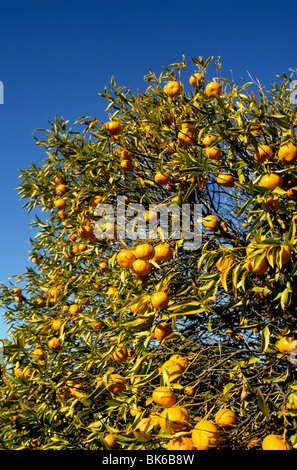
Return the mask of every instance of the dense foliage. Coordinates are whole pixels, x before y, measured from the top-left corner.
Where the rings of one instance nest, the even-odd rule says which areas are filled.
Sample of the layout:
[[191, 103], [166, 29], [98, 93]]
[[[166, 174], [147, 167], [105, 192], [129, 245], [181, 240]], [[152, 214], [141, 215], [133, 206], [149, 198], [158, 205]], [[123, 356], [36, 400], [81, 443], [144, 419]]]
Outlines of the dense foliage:
[[[216, 79], [209, 75], [210, 60], [193, 59], [191, 71], [185, 61], [165, 68], [158, 78], [150, 71], [146, 78], [148, 89], [133, 94], [126, 87], [117, 87], [115, 81], [99, 95], [108, 101], [106, 123], [87, 116], [78, 119], [73, 128], [62, 118], [57, 117], [48, 130], [37, 130], [36, 144], [43, 147], [46, 153], [42, 167], [34, 163], [20, 174], [20, 194], [28, 210], [39, 210], [32, 224], [39, 232], [30, 242], [30, 265], [22, 276], [14, 276], [10, 286], [2, 286], [1, 299], [9, 329], [5, 343], [2, 369], [0, 411], [0, 449], [107, 449], [115, 445], [124, 449], [164, 449], [175, 433], [195, 439], [192, 430], [203, 419], [213, 422], [218, 411], [226, 407], [236, 413], [237, 421], [231, 428], [219, 426], [221, 439], [212, 445], [216, 448], [243, 449], [261, 449], [264, 437], [270, 433], [284, 436], [293, 448], [297, 440], [297, 382], [295, 357], [297, 272], [295, 220], [297, 216], [297, 190], [296, 107], [290, 102], [291, 78], [283, 74], [267, 93], [259, 83], [248, 82], [240, 86], [222, 77], [220, 63], [216, 63]], [[201, 219], [197, 221], [191, 211], [191, 230], [199, 224], [202, 229], [202, 245], [196, 250], [187, 250], [182, 235], [177, 239], [160, 227], [157, 238], [151, 238], [148, 222], [145, 240], [121, 238], [111, 225], [105, 224], [105, 239], [96, 237], [99, 204], [110, 204], [116, 209], [118, 196], [123, 196], [127, 208], [140, 203], [147, 211], [153, 204], [181, 210], [184, 204], [201, 207]], [[117, 256], [124, 249], [135, 255], [137, 245], [144, 245], [139, 248], [139, 260], [149, 243], [155, 250], [139, 271], [131, 267], [122, 267]], [[167, 427], [158, 416], [171, 407], [189, 412], [182, 426]], [[166, 386], [175, 397], [169, 407], [154, 400], [153, 391], [160, 386]], [[170, 247], [168, 260], [162, 262], [157, 255], [157, 245]]]

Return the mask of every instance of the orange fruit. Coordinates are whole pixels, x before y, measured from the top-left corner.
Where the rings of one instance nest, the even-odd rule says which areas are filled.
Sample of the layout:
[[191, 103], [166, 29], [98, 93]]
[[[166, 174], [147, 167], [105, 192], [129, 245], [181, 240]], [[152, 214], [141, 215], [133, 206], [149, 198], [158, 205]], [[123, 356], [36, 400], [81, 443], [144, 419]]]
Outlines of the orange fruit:
[[117, 348], [112, 352], [110, 357], [113, 361], [118, 362], [123, 362], [127, 360], [128, 356], [127, 350], [123, 348]]
[[60, 340], [58, 338], [54, 337], [48, 341], [48, 348], [53, 351], [57, 351], [61, 346]]
[[289, 188], [287, 191], [287, 196], [291, 199], [297, 199], [297, 187], [295, 186], [296, 187]]
[[153, 258], [155, 254], [155, 250], [153, 246], [149, 244], [145, 243], [136, 246], [133, 251], [137, 259], [143, 260], [147, 260], [147, 261]]
[[217, 412], [215, 416], [215, 423], [221, 428], [230, 428], [235, 427], [238, 421], [237, 414], [233, 411], [231, 409], [223, 408]]
[[187, 429], [190, 419], [190, 415], [185, 407], [170, 407], [163, 410], [159, 418], [159, 424], [161, 428], [164, 432], [168, 432], [173, 434], [180, 431]]
[[200, 87], [204, 79], [204, 76], [200, 73], [198, 72], [191, 75], [189, 81], [192, 86], [197, 88]]
[[[265, 204], [273, 210], [276, 211], [278, 211], [280, 207], [280, 203], [278, 199], [273, 197], [274, 196], [269, 196], [265, 202]], [[297, 187], [296, 189], [296, 198], [297, 196]]]
[[163, 323], [159, 323], [155, 328], [154, 333], [155, 338], [159, 340], [163, 340], [173, 332], [173, 330], [170, 324], [165, 322], [161, 322]]
[[56, 186], [55, 191], [58, 194], [62, 194], [68, 191], [68, 187], [64, 184], [60, 184]]
[[172, 97], [176, 97], [180, 94], [181, 90], [181, 87], [178, 81], [172, 80], [167, 83], [163, 89], [163, 90], [168, 96]]
[[137, 259], [133, 262], [132, 269], [134, 272], [136, 274], [140, 276], [144, 276], [150, 272], [152, 266], [147, 260]]
[[63, 320], [59, 319], [58, 320], [54, 320], [51, 325], [52, 330], [57, 331], [59, 331], [61, 328], [63, 324]]
[[192, 432], [192, 440], [194, 445], [197, 450], [209, 450], [214, 448], [218, 446], [220, 442], [220, 431], [215, 424], [210, 421], [206, 420], [202, 420], [196, 424]]
[[289, 354], [295, 350], [297, 348], [293, 346], [290, 344], [294, 341], [294, 337], [292, 336], [286, 335], [288, 336], [284, 336], [277, 342], [276, 346], [279, 351], [284, 354]]
[[154, 180], [156, 183], [162, 186], [167, 185], [170, 179], [169, 176], [165, 173], [158, 171], [155, 175]]
[[176, 402], [176, 396], [174, 392], [168, 387], [163, 386], [159, 386], [154, 390], [152, 395], [153, 401], [161, 406], [168, 407], [172, 407]]
[[132, 161], [128, 159], [125, 159], [121, 161], [120, 165], [121, 169], [125, 172], [129, 172], [132, 171], [132, 170], [134, 166]]
[[100, 205], [101, 199], [102, 201], [102, 196], [98, 195], [96, 196], [94, 196], [91, 201], [91, 205], [92, 207], [96, 207], [99, 203]]
[[281, 252], [281, 264], [284, 265], [288, 263], [291, 259], [292, 257], [292, 253], [290, 247], [284, 244], [282, 244], [278, 247], [276, 247], [271, 250], [271, 251], [273, 254], [273, 263], [276, 264], [276, 255]]
[[172, 439], [168, 442], [166, 449], [169, 450], [177, 450], [175, 451], [182, 450], [195, 450], [195, 447], [191, 438], [184, 436], [181, 437]]
[[216, 82], [214, 81], [208, 84], [205, 89], [205, 94], [206, 92], [207, 96], [213, 98], [221, 95], [222, 91], [222, 89], [220, 85]]
[[211, 146], [211, 145], [215, 139], [215, 136], [209, 134], [205, 136], [202, 141], [202, 145], [205, 147], [207, 147]]
[[260, 261], [261, 262], [256, 264], [256, 263], [255, 259], [248, 260], [246, 264], [245, 265], [246, 270], [255, 274], [261, 274], [259, 275], [265, 274], [269, 267], [269, 265], [265, 257]]
[[124, 268], [131, 268], [133, 264], [133, 263], [136, 259], [136, 258], [133, 252], [129, 250], [125, 249], [124, 249], [120, 251], [117, 256], [117, 261], [120, 266]]
[[55, 185], [60, 185], [64, 183], [64, 181], [63, 177], [59, 176], [55, 176], [53, 180]]
[[232, 175], [224, 173], [222, 173], [217, 176], [217, 183], [222, 186], [225, 187], [233, 187], [234, 185], [235, 177]]
[[121, 125], [119, 122], [115, 121], [111, 121], [107, 123], [106, 124], [106, 128], [110, 135], [112, 136], [116, 136], [120, 134], [122, 130]]
[[173, 254], [172, 250], [169, 246], [162, 244], [155, 246], [155, 249], [154, 260], [161, 261], [166, 262], [164, 261], [168, 261], [172, 258]]
[[224, 257], [226, 258], [221, 258], [216, 262], [216, 266], [218, 270], [218, 271], [223, 272], [227, 269], [231, 267], [233, 264], [234, 260], [230, 257]]
[[168, 305], [169, 301], [169, 297], [167, 293], [162, 291], [161, 292], [157, 292], [152, 295], [150, 300], [152, 305], [155, 309], [160, 310], [165, 309]]
[[270, 146], [266, 145], [259, 145], [257, 150], [254, 153], [254, 157], [256, 161], [261, 162], [268, 160], [270, 160], [273, 156], [273, 151]]
[[126, 387], [126, 379], [118, 374], [111, 374], [109, 377], [107, 388], [108, 391], [114, 394], [118, 394], [124, 391]]
[[45, 354], [44, 350], [40, 348], [37, 348], [33, 350], [32, 355], [33, 359], [36, 361], [43, 360], [45, 356]]
[[102, 328], [103, 324], [101, 321], [98, 321], [96, 322], [91, 325], [92, 329], [96, 330], [100, 330]]
[[144, 314], [147, 310], [148, 309], [148, 305], [146, 304], [144, 304], [140, 307], [137, 306], [137, 304], [133, 305], [132, 305], [129, 307], [132, 313], [137, 315], [140, 316]]
[[195, 135], [193, 131], [189, 128], [183, 128], [178, 134], [178, 139], [180, 144], [186, 146], [192, 145], [193, 144], [195, 139]]
[[99, 265], [98, 269], [100, 272], [104, 272], [108, 271], [109, 267], [107, 263], [105, 262], [100, 262]]
[[262, 444], [262, 449], [265, 450], [292, 450], [292, 445], [281, 436], [274, 434], [269, 434], [263, 439]]
[[105, 441], [110, 448], [115, 448], [117, 445], [117, 440], [114, 434], [108, 433], [110, 434], [105, 435], [104, 438]]
[[75, 315], [79, 313], [80, 313], [81, 310], [78, 304], [73, 304], [69, 306], [69, 312], [71, 315]]
[[67, 204], [66, 205], [66, 201], [62, 198], [58, 198], [60, 199], [55, 200], [54, 204], [55, 208], [61, 210], [65, 209]]
[[206, 156], [211, 160], [218, 160], [220, 158], [221, 154], [221, 150], [217, 147], [213, 146], [215, 147], [207, 147], [206, 150]]
[[291, 143], [287, 143], [287, 144], [281, 146], [278, 152], [278, 156], [279, 160], [285, 163], [294, 163], [297, 159], [297, 147]]
[[276, 187], [280, 187], [281, 188], [283, 184], [283, 180], [282, 177], [276, 174], [272, 173], [269, 173], [262, 176], [258, 184], [261, 186], [265, 187], [270, 190], [274, 190]]
[[209, 215], [203, 219], [203, 224], [206, 230], [209, 231], [214, 231], [218, 230], [219, 226], [219, 222], [217, 218], [215, 216]]
[[186, 386], [183, 390], [184, 394], [191, 397], [195, 395], [195, 388], [191, 386]]

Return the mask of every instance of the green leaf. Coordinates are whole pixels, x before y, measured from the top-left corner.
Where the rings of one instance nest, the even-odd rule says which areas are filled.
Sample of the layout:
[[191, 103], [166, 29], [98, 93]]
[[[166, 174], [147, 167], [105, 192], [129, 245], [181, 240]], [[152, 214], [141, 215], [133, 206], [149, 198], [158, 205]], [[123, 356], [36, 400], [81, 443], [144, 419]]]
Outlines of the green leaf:
[[269, 409], [265, 401], [264, 397], [260, 388], [258, 386], [257, 391], [257, 398], [259, 407], [262, 413], [268, 418], [270, 418], [270, 414]]
[[268, 325], [262, 330], [261, 339], [261, 352], [264, 353], [267, 349], [269, 345], [270, 339], [270, 334], [269, 327]]

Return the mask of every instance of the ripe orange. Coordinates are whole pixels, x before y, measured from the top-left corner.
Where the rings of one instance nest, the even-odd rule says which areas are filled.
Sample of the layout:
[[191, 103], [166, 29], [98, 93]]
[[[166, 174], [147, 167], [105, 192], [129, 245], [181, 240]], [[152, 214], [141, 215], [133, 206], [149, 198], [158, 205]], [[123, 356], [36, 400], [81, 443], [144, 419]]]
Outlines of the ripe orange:
[[213, 146], [215, 147], [207, 147], [206, 150], [206, 156], [211, 160], [217, 160], [219, 159], [221, 155], [221, 151], [220, 148]]
[[117, 446], [117, 440], [114, 434], [109, 433], [104, 436], [104, 439], [108, 446], [113, 449], [114, 448]]
[[120, 134], [122, 130], [121, 125], [119, 122], [115, 121], [111, 121], [107, 123], [106, 124], [106, 128], [110, 135], [112, 136], [116, 136]]
[[222, 89], [220, 85], [216, 82], [214, 81], [208, 84], [205, 89], [205, 94], [206, 92], [207, 96], [213, 98], [221, 95], [222, 91]]
[[132, 313], [138, 315], [136, 316], [140, 316], [142, 315], [147, 311], [148, 307], [148, 305], [146, 304], [144, 304], [140, 307], [137, 306], [137, 304], [133, 305], [132, 305], [129, 307]]
[[256, 264], [256, 263], [255, 259], [248, 260], [246, 264], [245, 265], [246, 270], [255, 274], [261, 274], [259, 275], [265, 274], [269, 267], [269, 265], [265, 257], [260, 261], [261, 262]]
[[173, 254], [172, 250], [169, 246], [162, 244], [155, 246], [155, 251], [154, 260], [161, 261], [166, 262], [164, 261], [168, 261], [172, 258]]
[[129, 172], [132, 171], [132, 170], [134, 166], [132, 161], [128, 159], [125, 159], [121, 161], [120, 165], [121, 169], [125, 172]]
[[158, 292], [157, 292], [152, 295], [150, 300], [152, 305], [155, 309], [160, 310], [165, 309], [168, 305], [169, 301], [169, 297], [167, 293], [162, 291]]
[[124, 348], [116, 348], [112, 353], [110, 357], [113, 361], [118, 362], [123, 362], [127, 360], [128, 356], [127, 350]]
[[52, 330], [57, 331], [59, 331], [61, 328], [63, 324], [63, 320], [59, 319], [58, 320], [54, 320], [51, 325]]
[[143, 260], [147, 260], [147, 261], [153, 258], [155, 254], [155, 250], [153, 246], [149, 244], [145, 243], [138, 245], [133, 250], [135, 255], [137, 259]]
[[133, 263], [136, 259], [136, 258], [133, 252], [129, 250], [125, 249], [124, 249], [120, 251], [117, 256], [117, 261], [120, 266], [124, 268], [131, 268], [133, 264]]
[[68, 191], [68, 187], [64, 184], [60, 184], [56, 186], [55, 191], [58, 194], [62, 194]]
[[204, 79], [204, 77], [201, 73], [197, 72], [190, 76], [190, 77], [189, 81], [192, 86], [197, 88], [200, 87]]
[[182, 450], [195, 450], [195, 447], [191, 438], [184, 436], [181, 437], [172, 439], [168, 442], [166, 449], [167, 447], [167, 450], [177, 450], [175, 451]]
[[100, 330], [102, 328], [103, 324], [101, 321], [97, 321], [97, 322], [91, 324], [92, 329], [96, 330]]
[[175, 379], [181, 376], [187, 368], [189, 364], [187, 358], [177, 354], [176, 354], [172, 356], [171, 355], [170, 359], [165, 362], [161, 368], [161, 372], [165, 372], [168, 376]]
[[107, 390], [112, 393], [114, 394], [118, 394], [124, 391], [126, 387], [126, 379], [118, 374], [111, 374], [109, 377], [108, 381]]
[[262, 444], [262, 449], [265, 450], [292, 450], [292, 445], [281, 436], [274, 434], [269, 434], [263, 439]]
[[220, 430], [211, 421], [205, 420], [200, 420], [195, 426], [192, 432], [192, 440], [194, 445], [197, 450], [209, 450], [214, 448], [218, 446], [220, 442]]
[[140, 259], [136, 259], [133, 263], [132, 268], [135, 274], [140, 275], [138, 276], [143, 276], [147, 275], [150, 271], [152, 266], [148, 261]]
[[259, 145], [257, 150], [254, 153], [254, 157], [256, 161], [261, 162], [268, 160], [270, 160], [273, 156], [273, 151], [270, 146], [266, 145]]
[[195, 395], [195, 389], [194, 387], [189, 385], [189, 386], [184, 387], [183, 391], [185, 395], [186, 395], [191, 397]]
[[43, 349], [39, 348], [35, 348], [32, 353], [32, 356], [35, 361], [43, 360], [45, 356], [45, 353]]
[[181, 87], [178, 81], [172, 80], [167, 83], [163, 89], [163, 90], [168, 96], [172, 97], [176, 97], [180, 94], [181, 90]]
[[167, 185], [170, 179], [168, 175], [165, 173], [163, 173], [159, 171], [155, 174], [154, 180], [156, 183], [162, 186]]
[[163, 386], [159, 386], [154, 390], [152, 395], [153, 401], [161, 406], [168, 407], [172, 407], [176, 402], [176, 396], [174, 392], [168, 387]]
[[187, 429], [190, 419], [190, 415], [185, 407], [170, 407], [163, 410], [159, 418], [159, 424], [161, 428], [164, 432], [168, 432], [173, 434], [180, 431]]
[[164, 339], [171, 334], [172, 334], [173, 330], [170, 324], [165, 322], [161, 322], [163, 323], [159, 323], [155, 328], [154, 333], [155, 338], [159, 340], [163, 340]]
[[75, 304], [70, 305], [69, 308], [69, 312], [71, 315], [75, 315], [79, 313], [80, 313], [81, 310], [78, 304], [75, 303]]
[[218, 230], [219, 226], [219, 222], [217, 218], [215, 216], [209, 215], [203, 219], [203, 224], [206, 230], [209, 231], [214, 231]]
[[261, 186], [265, 187], [270, 190], [274, 190], [276, 187], [280, 187], [281, 188], [283, 184], [283, 180], [282, 177], [276, 174], [272, 173], [269, 173], [262, 176], [259, 182], [259, 186]]
[[[280, 203], [278, 199], [277, 198], [270, 195], [267, 199], [266, 198], [265, 204], [273, 210], [276, 211], [278, 211], [280, 207]], [[297, 196], [297, 191], [296, 192], [296, 198]], [[297, 190], [297, 188], [295, 189]]]
[[104, 272], [108, 271], [109, 267], [107, 263], [105, 262], [100, 262], [99, 265], [98, 269], [100, 272]]
[[217, 176], [217, 183], [222, 186], [225, 187], [233, 187], [234, 185], [235, 177], [232, 175], [224, 173], [222, 173]]
[[178, 139], [180, 144], [186, 146], [192, 145], [194, 143], [195, 139], [195, 135], [193, 131], [189, 128], [183, 128], [178, 134]]
[[59, 176], [55, 176], [53, 180], [55, 185], [59, 185], [64, 183], [64, 181], [63, 177]]
[[269, 252], [274, 254], [272, 260], [275, 265], [276, 263], [276, 259], [277, 253], [280, 253], [281, 251], [281, 264], [284, 265], [288, 263], [291, 259], [292, 258], [292, 254], [291, 250], [289, 246], [284, 244], [282, 244], [278, 247], [274, 247], [271, 251], [270, 249]]
[[226, 258], [221, 258], [216, 262], [216, 266], [218, 270], [218, 271], [223, 272], [227, 269], [231, 267], [233, 264], [234, 260], [230, 257], [224, 257]]
[[215, 140], [215, 136], [209, 134], [205, 136], [202, 141], [202, 145], [205, 147], [209, 147], [213, 142]]
[[217, 412], [215, 416], [215, 421], [218, 426], [222, 428], [230, 428], [235, 427], [238, 421], [237, 414], [233, 411], [227, 408], [223, 408]]
[[285, 163], [294, 163], [297, 159], [297, 147], [291, 143], [287, 143], [289, 144], [281, 145], [281, 146], [278, 152], [278, 156], [279, 160]]
[[52, 337], [48, 342], [48, 348], [53, 351], [56, 351], [60, 349], [61, 345], [61, 343], [59, 339], [55, 337]]
[[277, 342], [276, 346], [279, 351], [284, 354], [289, 354], [295, 350], [296, 348], [293, 343], [293, 348], [291, 344], [294, 340], [294, 337], [292, 336], [286, 335], [288, 336], [284, 336]]
[[297, 187], [292, 187], [287, 190], [287, 196], [291, 199], [297, 199]]
[[65, 209], [67, 204], [66, 205], [66, 201], [62, 198], [58, 198], [60, 199], [55, 200], [54, 204], [55, 208], [61, 210]]

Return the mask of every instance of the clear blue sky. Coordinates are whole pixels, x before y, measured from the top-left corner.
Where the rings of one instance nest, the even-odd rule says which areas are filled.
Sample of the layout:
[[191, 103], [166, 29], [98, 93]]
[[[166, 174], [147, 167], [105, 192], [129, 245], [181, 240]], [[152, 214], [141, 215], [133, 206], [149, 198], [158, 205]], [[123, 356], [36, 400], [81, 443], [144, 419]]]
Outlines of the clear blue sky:
[[[11, 0], [0, 4], [0, 79], [4, 85], [4, 104], [0, 104], [0, 149], [1, 161], [0, 184], [1, 223], [0, 240], [0, 281], [6, 283], [10, 275], [23, 273], [28, 263], [29, 238], [33, 231], [28, 227], [32, 216], [24, 210], [15, 189], [18, 185], [18, 168], [25, 169], [33, 161], [40, 163], [44, 155], [42, 150], [33, 143], [32, 132], [37, 128], [46, 128], [49, 120], [53, 120], [56, 114], [72, 122], [82, 115], [96, 116], [99, 120], [104, 119], [105, 102], [98, 96], [113, 74], [118, 85], [124, 85], [133, 90], [144, 87], [143, 78], [149, 68], [159, 75], [162, 67], [181, 60], [183, 53], [190, 67], [192, 57], [221, 57], [223, 75], [228, 77], [231, 68], [237, 81], [242, 77], [248, 81], [248, 72], [268, 87], [276, 79], [276, 74], [287, 73], [290, 67], [297, 68], [297, 32], [296, 23], [297, 5], [295, 1], [251, 0], [247, 2], [220, 0], [190, 2], [153, 0], [147, 2], [114, 0], [110, 2], [97, 0], [79, 1], [56, 0], [30, 1]], [[0, 317], [0, 338], [5, 337], [6, 327]]]

